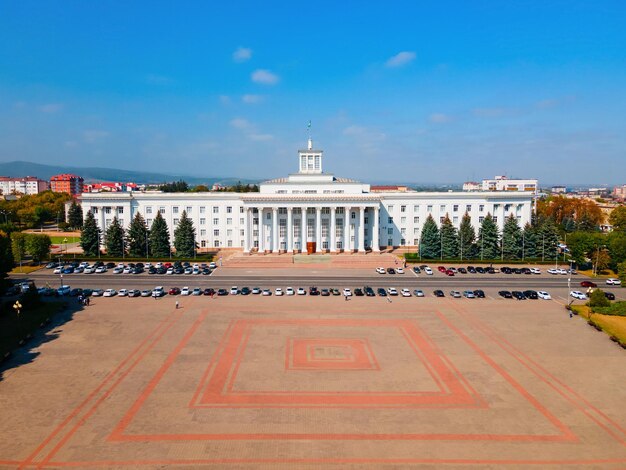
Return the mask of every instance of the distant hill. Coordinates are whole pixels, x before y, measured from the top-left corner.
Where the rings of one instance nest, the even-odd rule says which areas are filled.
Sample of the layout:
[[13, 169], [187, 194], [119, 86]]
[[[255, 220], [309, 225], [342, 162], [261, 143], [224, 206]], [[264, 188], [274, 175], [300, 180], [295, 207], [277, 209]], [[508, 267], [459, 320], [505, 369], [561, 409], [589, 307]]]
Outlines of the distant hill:
[[18, 177], [29, 176], [34, 176], [48, 181], [52, 175], [64, 173], [73, 173], [83, 177], [86, 182], [116, 181], [142, 183], [146, 184], [176, 181], [181, 179], [192, 185], [205, 184], [210, 186], [217, 182], [224, 185], [236, 184], [238, 180], [244, 183], [254, 183], [258, 181], [235, 178], [204, 177], [184, 175], [166, 174], [138, 171], [93, 167], [79, 167], [48, 165], [22, 161], [15, 161], [11, 162], [0, 163], [0, 176]]

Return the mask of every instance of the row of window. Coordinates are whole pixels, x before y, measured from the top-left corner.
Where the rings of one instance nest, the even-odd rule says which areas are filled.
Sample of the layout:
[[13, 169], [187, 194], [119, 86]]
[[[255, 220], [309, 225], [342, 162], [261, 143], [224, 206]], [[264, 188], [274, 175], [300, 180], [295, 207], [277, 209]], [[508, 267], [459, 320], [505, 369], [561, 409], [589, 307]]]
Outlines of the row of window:
[[[446, 212], [448, 206], [445, 204], [440, 204], [439, 209], [440, 213]], [[459, 212], [461, 205], [455, 203], [452, 207], [452, 212]], [[474, 206], [468, 203], [465, 207], [465, 212], [472, 212]], [[509, 212], [513, 206], [513, 204], [504, 204], [504, 208], [505, 212]], [[400, 205], [400, 212], [403, 213], [407, 212], [407, 205]], [[479, 204], [478, 209], [479, 212], [485, 212], [485, 204]], [[522, 210], [523, 204], [517, 204], [515, 208], [518, 213]], [[387, 208], [387, 212], [392, 213], [394, 209], [394, 205], [388, 205]], [[420, 205], [413, 205], [413, 212], [419, 212], [420, 208]], [[434, 206], [430, 203], [427, 207], [427, 212], [432, 212]], [[494, 212], [500, 208], [501, 204], [494, 204], [493, 207]]]

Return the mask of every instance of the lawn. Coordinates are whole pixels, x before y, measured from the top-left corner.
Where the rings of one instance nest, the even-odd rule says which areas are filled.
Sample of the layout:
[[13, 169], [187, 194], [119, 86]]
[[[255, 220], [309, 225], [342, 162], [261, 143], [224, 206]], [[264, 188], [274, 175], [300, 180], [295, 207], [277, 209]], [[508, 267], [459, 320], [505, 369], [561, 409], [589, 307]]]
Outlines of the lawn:
[[35, 307], [30, 310], [24, 309], [19, 316], [13, 311], [0, 315], [0, 360], [8, 352], [10, 352], [16, 348], [21, 340], [26, 338], [27, 335], [35, 332], [43, 322], [52, 317], [57, 313], [62, 310], [63, 302], [42, 302], [39, 306]]
[[[619, 339], [620, 343], [626, 344], [626, 317], [622, 316], [609, 315], [605, 315], [597, 313], [593, 313], [591, 317], [592, 321], [600, 327], [601, 327], [604, 332]], [[590, 307], [580, 305], [572, 307], [579, 315], [588, 320], [589, 319]]]
[[26, 274], [42, 269], [43, 265], [24, 265], [21, 267], [17, 266], [13, 268], [14, 269], [10, 271], [10, 274]]
[[[76, 243], [80, 242], [80, 237], [76, 236], [65, 236], [67, 237], [59, 236], [52, 236], [50, 237], [52, 244], [58, 245], [66, 243]], [[65, 238], [68, 241], [64, 242]]]

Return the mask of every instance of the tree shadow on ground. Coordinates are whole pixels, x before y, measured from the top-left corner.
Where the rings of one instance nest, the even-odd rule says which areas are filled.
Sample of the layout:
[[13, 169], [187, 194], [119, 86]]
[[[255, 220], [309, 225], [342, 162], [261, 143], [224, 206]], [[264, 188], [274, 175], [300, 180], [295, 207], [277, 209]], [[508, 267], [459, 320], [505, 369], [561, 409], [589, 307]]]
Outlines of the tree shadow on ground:
[[77, 299], [68, 297], [59, 311], [51, 316], [48, 321], [44, 321], [42, 326], [32, 332], [32, 336], [25, 341], [25, 343], [12, 351], [9, 357], [0, 363], [0, 382], [4, 380], [7, 374], [11, 370], [32, 362], [41, 354], [38, 350], [39, 347], [46, 343], [57, 339], [62, 331], [62, 326], [73, 319], [73, 315], [89, 307], [85, 307], [77, 301]]

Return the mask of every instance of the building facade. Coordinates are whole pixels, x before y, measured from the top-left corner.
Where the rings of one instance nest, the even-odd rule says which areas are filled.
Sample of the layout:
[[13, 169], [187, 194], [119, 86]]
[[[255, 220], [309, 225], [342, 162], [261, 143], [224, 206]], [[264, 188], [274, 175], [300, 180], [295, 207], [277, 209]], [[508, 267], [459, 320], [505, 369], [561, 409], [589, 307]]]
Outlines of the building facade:
[[84, 180], [83, 178], [77, 175], [71, 174], [61, 174], [52, 176], [50, 182], [50, 189], [54, 192], [64, 192], [72, 195], [73, 196], [78, 196], [83, 192]]
[[537, 195], [538, 189], [538, 179], [510, 179], [505, 176], [495, 176], [495, 179], [484, 179], [481, 183], [475, 182], [465, 182], [463, 185], [463, 191], [499, 191], [522, 192], [530, 192]]
[[422, 226], [430, 214], [440, 225], [447, 215], [457, 228], [464, 214], [468, 213], [476, 230], [485, 216], [491, 213], [501, 230], [506, 218], [512, 213], [522, 226], [532, 218], [533, 193], [500, 191], [480, 192], [418, 192], [411, 190], [372, 191], [371, 185], [323, 172], [323, 151], [314, 149], [310, 139], [308, 147], [298, 152], [298, 172], [262, 183], [258, 193], [163, 193], [159, 192], [101, 193], [85, 193], [80, 196], [84, 213], [92, 211], [101, 229], [105, 229], [116, 216], [126, 228], [137, 212], [141, 213], [149, 227], [158, 211], [165, 218], [172, 236], [183, 211], [193, 220], [197, 243], [201, 249], [239, 248], [246, 252], [353, 252], [378, 251], [383, 247], [418, 246]]
[[48, 182], [31, 176], [28, 176], [20, 178], [16, 178], [0, 176], [0, 192], [2, 195], [17, 194], [32, 195], [48, 190]]

